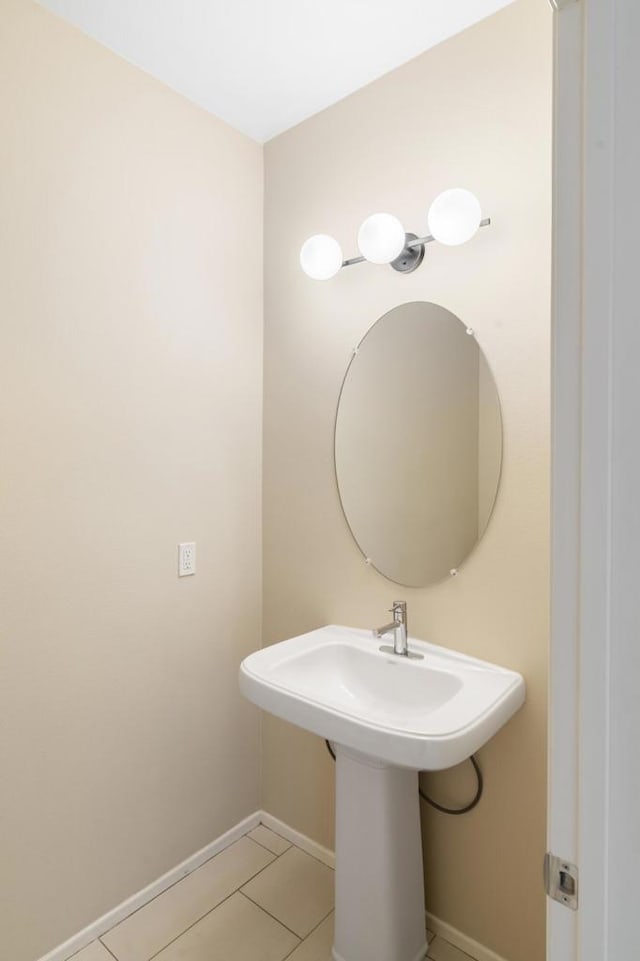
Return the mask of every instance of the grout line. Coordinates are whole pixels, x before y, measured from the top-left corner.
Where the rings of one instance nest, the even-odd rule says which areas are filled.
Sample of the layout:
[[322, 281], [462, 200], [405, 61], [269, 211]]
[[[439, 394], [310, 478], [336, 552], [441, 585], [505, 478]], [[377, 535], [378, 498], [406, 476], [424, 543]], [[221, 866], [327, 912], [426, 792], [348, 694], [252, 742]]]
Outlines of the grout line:
[[[294, 848], [306, 856], [311, 858], [331, 871], [335, 870], [319, 858], [300, 847], [293, 842], [288, 841], [289, 847], [279, 854], [275, 854], [271, 849], [267, 848], [259, 842], [252, 838], [248, 838], [252, 842], [263, 848], [273, 855], [274, 860], [264, 867], [261, 871], [265, 870], [273, 864], [277, 860], [281, 858], [293, 848]], [[289, 839], [281, 838], [285, 841]], [[243, 836], [244, 837], [248, 837], [248, 834]], [[277, 835], [278, 837], [282, 837], [281, 835]], [[262, 824], [265, 828], [266, 825]]]
[[454, 945], [441, 935], [436, 934], [428, 944], [427, 953], [425, 961], [434, 961], [433, 957], [430, 953], [432, 947], [438, 940], [449, 945], [453, 950], [459, 954], [459, 959], [456, 957], [455, 961], [478, 961], [466, 952]]
[[296, 844], [291, 839], [278, 831], [275, 828], [271, 827], [263, 821], [260, 821], [258, 826], [263, 826], [266, 830], [285, 841], [291, 845]]
[[[279, 855], [248, 836], [250, 831], [238, 839], [246, 838], [273, 857], [270, 862], [246, 879], [239, 886], [210, 908], [203, 914], [155, 952], [147, 961], [153, 961], [159, 954], [185, 934], [197, 924], [236, 894], [240, 894], [262, 911], [273, 920], [298, 939], [298, 944], [281, 960], [283, 961], [293, 953], [335, 910], [335, 905], [303, 938], [280, 920], [242, 891], [242, 887], [248, 884], [271, 866], [288, 851], [295, 848], [305, 854], [309, 853], [289, 841], [289, 847]], [[108, 952], [115, 961], [120, 961], [117, 957], [101, 939], [107, 935], [165, 893], [183, 881], [201, 867], [213, 860], [220, 854], [234, 845], [228, 847], [214, 855], [193, 871], [178, 880], [139, 908], [134, 911], [96, 939]], [[311, 854], [307, 855], [327, 867], [329, 867]], [[280, 837], [276, 832], [271, 832]], [[268, 831], [267, 825], [263, 825]], [[283, 838], [286, 842], [288, 839]]]
[[295, 847], [304, 854], [313, 859], [318, 863], [322, 865], [330, 871], [335, 872], [335, 868], [332, 867], [315, 855], [304, 849], [297, 846], [292, 843], [292, 847]]
[[[179, 938], [202, 920], [209, 914], [215, 910], [236, 893], [241, 893], [240, 888], [255, 878], [270, 866], [275, 863], [279, 856], [265, 848], [257, 842], [248, 837], [248, 832], [239, 839], [246, 838], [250, 841], [258, 846], [262, 850], [267, 851], [272, 857], [268, 864], [242, 882], [240, 886], [235, 889], [214, 905], [198, 918], [165, 944], [147, 960], [150, 961], [155, 958], [167, 947], [175, 942]], [[109, 950], [106, 944], [101, 941], [101, 938], [108, 934], [135, 914], [144, 909], [149, 904], [166, 892], [163, 891], [144, 905], [137, 909], [108, 931], [104, 933], [99, 939], [105, 948]], [[194, 871], [172, 884], [166, 891], [170, 890], [186, 878], [196, 872]], [[214, 855], [206, 861], [199, 867], [202, 867], [214, 859], [219, 855]], [[228, 845], [230, 846], [217, 853], [221, 854], [234, 845]], [[110, 951], [109, 953], [118, 961], [117, 957]], [[235, 841], [234, 844], [239, 842]], [[194, 870], [200, 870], [198, 868]]]
[[294, 946], [291, 951], [288, 952], [280, 961], [285, 961], [293, 955], [301, 946], [305, 944], [307, 939], [305, 938], [300, 941], [298, 945]]
[[[335, 905], [309, 932], [301, 941], [301, 944], [304, 944], [319, 927], [333, 914], [335, 910]], [[282, 961], [286, 961], [300, 945], [298, 945], [289, 952]], [[429, 961], [433, 961], [430, 958]]]
[[285, 957], [282, 961], [286, 961], [287, 956], [288, 957], [315, 932], [317, 928], [327, 920], [334, 911], [334, 906], [304, 937], [298, 934], [290, 928], [279, 918], [272, 914], [262, 905], [257, 902], [243, 891], [241, 889], [239, 893], [279, 924], [299, 939], [299, 944], [294, 947]]
[[246, 838], [250, 843], [254, 844], [261, 849], [265, 851], [271, 855], [273, 860], [263, 868], [260, 871], [264, 870], [268, 867], [284, 853], [287, 852], [281, 852], [281, 854], [277, 854], [263, 844], [250, 837], [249, 838], [248, 834], [242, 836], [239, 840]]
[[[213, 861], [217, 858], [219, 854], [224, 854], [225, 851], [227, 851], [240, 841], [245, 838], [253, 844], [257, 844], [257, 841], [254, 841], [253, 838], [247, 838], [247, 834], [243, 834], [241, 838], [240, 836], [237, 841], [235, 841], [227, 847], [222, 849], [222, 851], [218, 851], [218, 854], [214, 854], [192, 871], [175, 881], [166, 888], [154, 897], [149, 901], [148, 900], [145, 904], [141, 904], [139, 908], [137, 908], [116, 924], [114, 924], [112, 928], [110, 928], [102, 933], [98, 939], [100, 941], [109, 934], [117, 928], [118, 928], [127, 921], [140, 911], [145, 911], [143, 910], [155, 901], [156, 901], [173, 888], [185, 881], [198, 871], [211, 861]], [[260, 871], [256, 871], [254, 875], [253, 873], [247, 880], [242, 882], [242, 884], [247, 884], [255, 878], [259, 873], [270, 866], [273, 862], [277, 860], [277, 856], [271, 851], [267, 848], [265, 848], [262, 844], [258, 844], [259, 848], [264, 851], [268, 851], [268, 853], [272, 855], [272, 859], [269, 864], [265, 864], [264, 868], [260, 868]], [[211, 908], [208, 909], [202, 916], [198, 918], [198, 921], [201, 921], [204, 916], [217, 908], [219, 904], [222, 904], [222, 901], [220, 901]], [[112, 950], [109, 953], [118, 961], [118, 960]], [[228, 895], [222, 899], [225, 902], [230, 895]], [[167, 942], [167, 944], [173, 944], [174, 938], [172, 940]], [[104, 946], [109, 951], [109, 949], [105, 943]], [[236, 892], [240, 890], [240, 888], [236, 888]], [[185, 932], [189, 930], [189, 928], [185, 928]], [[189, 927], [194, 927], [190, 923]], [[194, 921], [194, 924], [197, 924], [197, 921]], [[155, 958], [155, 954], [151, 956]], [[163, 946], [167, 948], [167, 945]], [[160, 953], [156, 951], [156, 954]], [[253, 827], [251, 830], [253, 831]], [[235, 891], [231, 893], [235, 893]], [[162, 948], [159, 950], [163, 950]]]
[[89, 947], [95, 943], [99, 943], [111, 956], [115, 961], [119, 961], [118, 960], [113, 953], [106, 946], [102, 944], [99, 937], [98, 937], [82, 948], [80, 948], [75, 952], [67, 957], [64, 961], [72, 961], [79, 956], [81, 952], [86, 951]]
[[277, 859], [281, 857], [289, 848], [284, 851], [277, 853], [273, 851], [264, 844], [251, 837], [250, 840], [257, 844], [262, 848], [272, 854]]
[[[285, 850], [278, 853], [275, 852], [265, 844], [259, 841], [255, 838], [250, 837], [250, 831], [242, 837], [246, 837], [250, 840], [271, 853], [276, 859], [282, 856], [291, 847], [295, 846], [293, 843], [284, 838], [280, 839], [284, 841], [289, 845]], [[261, 823], [261, 824], [266, 830], [270, 830], [265, 825]], [[276, 835], [277, 837], [281, 837], [280, 835]], [[256, 830], [254, 828], [252, 831]]]
[[[334, 912], [335, 908], [335, 903], [331, 908], [329, 912], [323, 917], [320, 920], [307, 934], [303, 937], [299, 935], [285, 924], [282, 920], [276, 917], [272, 914], [262, 905], [255, 901], [240, 888], [239, 891], [242, 894], [249, 900], [263, 911], [297, 937], [300, 938], [301, 942], [304, 942], [316, 929], [321, 924]], [[309, 853], [300, 848], [292, 842], [289, 842], [289, 847], [279, 855], [276, 856], [276, 860], [280, 858], [290, 850], [294, 848], [304, 854], [308, 854]], [[273, 865], [276, 861], [272, 861], [270, 864], [265, 866], [260, 873], [264, 872]], [[329, 867], [317, 858], [314, 858], [318, 863], [323, 864], [324, 867]], [[246, 886], [251, 881], [246, 881], [242, 887]], [[309, 855], [309, 857], [313, 857], [313, 855]], [[330, 871], [334, 869], [329, 868]], [[257, 875], [253, 876], [257, 878]], [[280, 837], [282, 835], [277, 835]], [[288, 957], [288, 955], [284, 957]]]
[[330, 917], [330, 915], [334, 913], [335, 909], [335, 904], [328, 913], [317, 923], [305, 937], [303, 940], [305, 940], [313, 934], [317, 929], [321, 925]]
[[102, 942], [101, 938], [100, 936], [97, 940], [108, 953], [111, 957], [115, 959], [115, 961], [119, 961], [119, 960], [115, 954], [111, 950], [107, 945]]
[[166, 944], [151, 956], [147, 961], [153, 961], [153, 959], [158, 957], [167, 947], [174, 943], [185, 934], [199, 923], [206, 917], [221, 906], [236, 894], [240, 893], [240, 889], [235, 889], [220, 901], [220, 902], [210, 909], [203, 915], [173, 938]]
[[[64, 960], [67, 961], [73, 961], [81, 951], [85, 950], [90, 945], [85, 945], [85, 947], [79, 949], [71, 955], [70, 955]], [[94, 942], [89, 942], [92, 943]]]
[[40, 957], [37, 961], [69, 961], [90, 945], [95, 943], [129, 917], [193, 873], [199, 868], [238, 841], [247, 833], [260, 823], [262, 812], [257, 810], [242, 819], [230, 828], [176, 865], [135, 892], [67, 938]]
[[253, 874], [248, 878], [242, 882], [241, 886], [232, 891], [217, 903], [207, 910], [203, 915], [198, 918], [186, 928], [164, 945], [147, 960], [150, 961], [155, 958], [167, 947], [176, 941], [197, 924], [227, 901], [236, 894], [241, 892], [240, 887], [248, 883], [255, 878], [274, 862], [277, 858], [275, 858], [266, 866]]
[[[243, 894], [245, 898], [259, 908], [270, 917], [299, 939], [302, 944], [335, 910], [335, 905], [333, 905], [329, 912], [323, 917], [318, 922], [303, 938], [285, 924], [282, 920], [278, 918], [266, 909], [265, 907], [245, 893], [242, 889], [246, 884], [250, 883], [250, 881], [246, 881], [242, 887], [238, 889], [239, 893]], [[277, 860], [285, 854], [292, 848], [295, 848], [305, 854], [309, 852], [304, 851], [292, 842], [289, 842], [289, 847], [274, 858]], [[273, 865], [275, 861], [274, 860], [264, 867], [259, 874], [265, 871]], [[297, 945], [282, 960], [283, 961], [301, 945]], [[265, 828], [268, 826], [262, 824]], [[288, 839], [284, 838], [282, 839], [286, 841]], [[281, 835], [277, 835], [278, 837], [282, 837]], [[325, 862], [318, 862], [322, 864]], [[259, 875], [255, 875], [254, 878], [258, 876]], [[267, 830], [271, 830], [269, 827]], [[271, 832], [275, 834], [277, 832]]]
[[[261, 826], [270, 833], [274, 835], [287, 843], [291, 846], [297, 846], [290, 839], [285, 837], [281, 834], [270, 827], [262, 821], [260, 821], [257, 827]], [[247, 834], [251, 833], [251, 831], [255, 831], [257, 828], [252, 828]]]
[[244, 892], [243, 890], [239, 889], [238, 893], [272, 919], [294, 936], [299, 939], [299, 944], [295, 946], [296, 948], [304, 941], [304, 937], [301, 936], [294, 931], [283, 922], [272, 914], [265, 908]]
[[[313, 854], [291, 841], [288, 842], [290, 846], [287, 850], [282, 852], [282, 854], [276, 857], [280, 857], [287, 853], [291, 848], [294, 848], [306, 856], [310, 857], [318, 863], [322, 865], [330, 871], [335, 872], [335, 868], [329, 865], [319, 857]], [[283, 838], [284, 841], [288, 840], [287, 838]], [[263, 824], [264, 827], [268, 827], [267, 826]], [[268, 830], [272, 830], [269, 827]], [[278, 837], [282, 837], [280, 834]]]
[[[316, 842], [294, 829], [283, 830], [281, 834], [276, 827], [271, 826], [272, 823], [286, 829], [287, 825], [264, 810], [262, 813], [268, 819], [258, 822], [274, 833], [286, 840], [294, 847], [318, 861], [326, 867], [335, 870], [335, 853]], [[302, 842], [309, 842], [309, 847], [303, 843], [298, 843], [294, 836]], [[319, 853], [314, 853], [314, 850], [324, 852], [324, 856]], [[328, 858], [332, 859], [330, 864]]]
[[[248, 835], [245, 834], [215, 854], [208, 858], [204, 861], [196, 868], [179, 878], [157, 894], [153, 897], [137, 908], [110, 928], [105, 931], [99, 936], [97, 940], [100, 940], [135, 915], [146, 908], [149, 905], [172, 889], [185, 880], [190, 877], [211, 861], [213, 860], [221, 854], [225, 852], [238, 843], [237, 842]], [[249, 839], [247, 840], [253, 841], [253, 839]], [[259, 845], [260, 848], [264, 846]], [[256, 877], [253, 874], [252, 877]], [[251, 881], [251, 878], [247, 879]], [[247, 881], [242, 883], [248, 883]], [[118, 961], [117, 957], [115, 961]], [[106, 945], [103, 946], [107, 947]]]
[[[330, 867], [326, 863], [277, 832], [263, 822], [259, 822], [266, 829], [289, 844], [285, 851], [277, 854], [267, 847], [249, 836], [254, 827], [225, 848], [213, 855], [196, 868], [174, 882], [143, 905], [135, 910], [91, 942], [100, 944], [115, 961], [120, 960], [102, 939], [149, 904], [207, 864], [245, 837], [272, 857], [266, 865], [243, 881], [240, 886], [229, 893], [183, 930], [170, 940], [151, 956], [148, 961], [155, 959], [168, 947], [178, 940], [192, 928], [238, 893], [297, 939], [298, 943], [284, 956], [283, 961], [292, 956], [332, 914], [335, 910], [335, 904], [330, 910], [303, 938], [241, 889], [273, 865], [276, 861], [293, 848], [307, 855], [326, 867]], [[434, 961], [431, 951], [434, 945], [438, 940], [450, 945], [460, 954], [460, 961], [476, 961], [473, 956], [458, 948], [441, 935], [431, 931], [432, 937], [427, 948], [426, 961]], [[71, 961], [90, 945], [86, 945], [65, 960]]]

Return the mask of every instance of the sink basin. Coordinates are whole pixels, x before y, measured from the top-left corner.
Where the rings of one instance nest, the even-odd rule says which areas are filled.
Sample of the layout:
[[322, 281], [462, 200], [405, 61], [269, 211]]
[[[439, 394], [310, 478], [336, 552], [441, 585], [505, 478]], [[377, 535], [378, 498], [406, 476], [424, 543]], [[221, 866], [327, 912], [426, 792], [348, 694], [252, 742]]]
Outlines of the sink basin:
[[422, 658], [410, 659], [381, 651], [371, 632], [337, 626], [328, 626], [257, 651], [241, 662], [240, 687], [246, 697], [268, 711], [333, 742], [336, 756], [336, 834], [335, 931], [332, 961], [423, 961], [427, 952], [418, 770], [440, 769], [458, 764], [486, 743], [524, 703], [525, 683], [518, 673], [412, 638], [408, 648]]
[[260, 650], [243, 660], [240, 675], [241, 688], [246, 697], [266, 710], [323, 737], [388, 763], [417, 770], [437, 770], [455, 765], [475, 752], [505, 724], [524, 702], [525, 686], [520, 674], [425, 642], [410, 638], [410, 650], [423, 655], [423, 659], [408, 659], [379, 651], [380, 644], [367, 631], [331, 625]]

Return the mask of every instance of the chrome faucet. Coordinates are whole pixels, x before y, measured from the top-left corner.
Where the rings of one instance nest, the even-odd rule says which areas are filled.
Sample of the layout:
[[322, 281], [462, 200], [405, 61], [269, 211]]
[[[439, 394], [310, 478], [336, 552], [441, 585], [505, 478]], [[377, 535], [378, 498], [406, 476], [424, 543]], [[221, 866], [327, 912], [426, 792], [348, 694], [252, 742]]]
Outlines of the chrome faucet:
[[373, 635], [377, 640], [387, 634], [393, 633], [393, 648], [389, 645], [381, 645], [380, 650], [386, 653], [391, 653], [402, 656], [409, 656], [407, 633], [407, 605], [405, 601], [394, 601], [390, 610], [394, 618], [392, 622], [379, 628], [373, 630]]

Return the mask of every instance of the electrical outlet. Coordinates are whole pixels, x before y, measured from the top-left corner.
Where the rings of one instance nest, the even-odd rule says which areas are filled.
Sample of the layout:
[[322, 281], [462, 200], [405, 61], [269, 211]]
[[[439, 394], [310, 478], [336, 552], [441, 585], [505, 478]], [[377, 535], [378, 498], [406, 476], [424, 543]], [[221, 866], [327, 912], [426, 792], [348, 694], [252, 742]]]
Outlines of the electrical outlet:
[[178, 574], [181, 577], [195, 574], [196, 570], [196, 546], [195, 542], [179, 543]]

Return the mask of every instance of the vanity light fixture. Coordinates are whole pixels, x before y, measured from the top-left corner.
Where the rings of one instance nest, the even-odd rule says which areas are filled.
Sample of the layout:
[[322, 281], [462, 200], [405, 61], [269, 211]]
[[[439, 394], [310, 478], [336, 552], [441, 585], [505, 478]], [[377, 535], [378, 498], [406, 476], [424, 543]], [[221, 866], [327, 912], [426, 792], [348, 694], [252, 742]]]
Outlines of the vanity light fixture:
[[482, 218], [480, 203], [473, 193], [463, 188], [454, 188], [445, 191], [436, 197], [429, 209], [427, 221], [430, 234], [420, 237], [413, 233], [406, 233], [399, 219], [388, 213], [377, 213], [367, 218], [359, 228], [357, 241], [361, 256], [343, 260], [341, 247], [333, 237], [325, 234], [314, 235], [306, 240], [300, 251], [300, 263], [303, 270], [312, 279], [325, 280], [335, 276], [341, 268], [367, 261], [378, 264], [389, 264], [396, 271], [406, 274], [413, 271], [423, 262], [426, 244], [436, 241], [449, 246], [459, 245], [471, 239], [480, 227], [490, 225], [490, 218]]
[[406, 240], [404, 228], [399, 220], [393, 215], [386, 213], [377, 213], [367, 218], [362, 224], [358, 232], [357, 245], [363, 258], [375, 264], [381, 264], [392, 263], [400, 254], [404, 248]]

